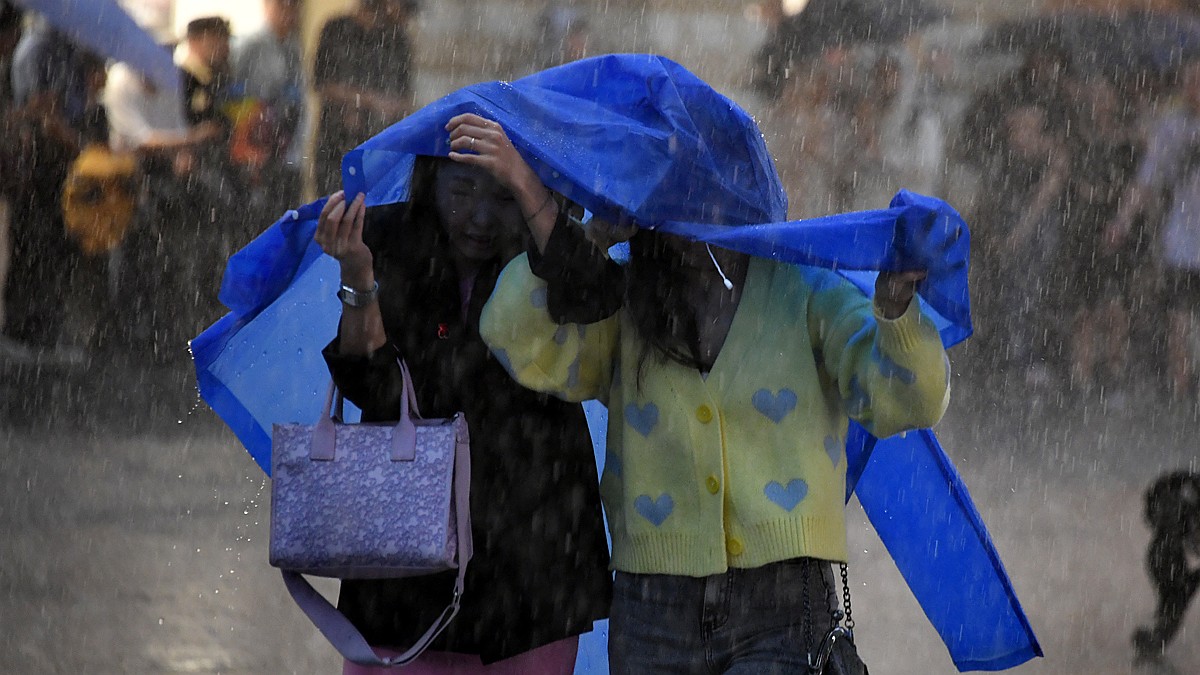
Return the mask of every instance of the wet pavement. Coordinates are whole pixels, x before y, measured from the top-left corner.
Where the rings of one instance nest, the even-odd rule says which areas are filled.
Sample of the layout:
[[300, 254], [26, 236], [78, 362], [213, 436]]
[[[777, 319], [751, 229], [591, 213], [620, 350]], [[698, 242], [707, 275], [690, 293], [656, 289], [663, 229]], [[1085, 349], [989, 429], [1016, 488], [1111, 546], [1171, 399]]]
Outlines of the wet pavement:
[[[235, 440], [196, 398], [186, 361], [154, 365], [109, 357], [65, 368], [0, 362], [0, 443], [6, 466], [0, 474], [0, 536], [4, 541], [0, 577], [0, 673], [338, 673], [338, 658], [290, 601], [276, 572], [266, 564], [269, 484]], [[957, 377], [955, 403], [938, 432], [962, 472], [993, 535], [1048, 656], [1011, 672], [1035, 674], [1200, 673], [1200, 610], [1193, 606], [1163, 668], [1134, 670], [1129, 640], [1133, 627], [1149, 618], [1154, 602], [1141, 563], [1149, 534], [1141, 519], [1141, 489], [1159, 473], [1196, 462], [1195, 408], [1165, 405], [1151, 386], [1127, 395], [1121, 407], [1092, 398], [1060, 402], [999, 381], [974, 383], [969, 371]], [[855, 613], [861, 650], [875, 674], [955, 673], [943, 648], [858, 509], [850, 511]]]

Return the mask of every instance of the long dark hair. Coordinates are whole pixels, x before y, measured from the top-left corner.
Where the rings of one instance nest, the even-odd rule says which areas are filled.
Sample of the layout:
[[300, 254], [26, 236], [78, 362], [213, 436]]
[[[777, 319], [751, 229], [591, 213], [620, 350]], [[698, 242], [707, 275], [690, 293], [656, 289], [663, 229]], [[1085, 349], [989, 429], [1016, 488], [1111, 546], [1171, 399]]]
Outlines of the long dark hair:
[[429, 257], [439, 245], [446, 245], [445, 236], [436, 207], [435, 184], [438, 162], [434, 157], [418, 156], [414, 164], [407, 201], [369, 207], [365, 218], [363, 235], [364, 241], [377, 257], [403, 251], [417, 257]]
[[666, 235], [644, 229], [638, 231], [630, 241], [630, 260], [627, 270], [626, 307], [637, 334], [643, 343], [637, 366], [639, 387], [648, 360], [653, 357], [661, 363], [670, 360], [691, 368], [706, 370], [711, 366], [701, 359], [699, 349], [699, 331], [694, 309], [685, 294], [688, 285], [682, 255], [666, 243]]

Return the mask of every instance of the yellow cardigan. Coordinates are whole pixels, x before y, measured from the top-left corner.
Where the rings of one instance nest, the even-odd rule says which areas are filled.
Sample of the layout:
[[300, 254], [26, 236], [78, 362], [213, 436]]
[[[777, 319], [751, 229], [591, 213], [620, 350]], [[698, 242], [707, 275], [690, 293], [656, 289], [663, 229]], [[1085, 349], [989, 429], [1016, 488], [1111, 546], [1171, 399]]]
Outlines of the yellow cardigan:
[[642, 346], [625, 312], [591, 325], [556, 325], [546, 311], [546, 283], [532, 274], [526, 256], [517, 257], [505, 268], [481, 317], [481, 336], [520, 384], [573, 401], [600, 399], [609, 409], [606, 464], [600, 485], [613, 542], [612, 567], [627, 572], [705, 576], [801, 556], [846, 560], [844, 502], [846, 467], [844, 447], [850, 416], [878, 437], [936, 424], [947, 407], [949, 368], [937, 330], [915, 300], [901, 317], [889, 321], [874, 314], [870, 301], [835, 272], [752, 259], [740, 302], [725, 342], [708, 376], [677, 363], [649, 357], [639, 389], [636, 369]]

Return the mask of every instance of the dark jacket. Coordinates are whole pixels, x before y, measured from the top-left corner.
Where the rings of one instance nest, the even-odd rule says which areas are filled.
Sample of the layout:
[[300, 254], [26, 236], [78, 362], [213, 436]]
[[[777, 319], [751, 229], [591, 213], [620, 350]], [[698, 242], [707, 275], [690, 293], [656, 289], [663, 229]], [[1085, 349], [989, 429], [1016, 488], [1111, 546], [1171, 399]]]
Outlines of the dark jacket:
[[[594, 457], [581, 406], [530, 391], [516, 384], [487, 349], [477, 332], [480, 313], [494, 286], [503, 261], [493, 260], [477, 274], [463, 321], [458, 276], [450, 258], [446, 238], [434, 222], [419, 226], [391, 223], [385, 236], [368, 224], [380, 289], [380, 307], [389, 344], [369, 357], [339, 356], [337, 339], [324, 352], [338, 389], [363, 410], [366, 421], [391, 420], [398, 416], [401, 385], [396, 356], [404, 358], [412, 373], [422, 414], [427, 417], [448, 417], [464, 411], [471, 433], [472, 480], [471, 495], [475, 556], [468, 569], [462, 611], [432, 649], [477, 654], [487, 664], [590, 629], [593, 621], [607, 617], [611, 596], [611, 584]], [[405, 580], [345, 581], [338, 606], [373, 645], [405, 648], [412, 644], [449, 602], [454, 573]]]

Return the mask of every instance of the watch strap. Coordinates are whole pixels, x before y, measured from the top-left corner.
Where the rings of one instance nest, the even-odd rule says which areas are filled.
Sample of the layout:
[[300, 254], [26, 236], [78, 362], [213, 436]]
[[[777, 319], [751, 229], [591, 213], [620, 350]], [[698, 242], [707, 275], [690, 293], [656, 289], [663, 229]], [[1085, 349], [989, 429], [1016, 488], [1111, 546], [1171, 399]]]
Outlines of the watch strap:
[[346, 305], [350, 307], [359, 308], [368, 306], [377, 299], [379, 288], [377, 280], [369, 291], [361, 291], [343, 283], [337, 293], [337, 297]]

